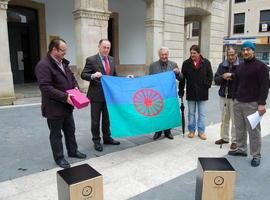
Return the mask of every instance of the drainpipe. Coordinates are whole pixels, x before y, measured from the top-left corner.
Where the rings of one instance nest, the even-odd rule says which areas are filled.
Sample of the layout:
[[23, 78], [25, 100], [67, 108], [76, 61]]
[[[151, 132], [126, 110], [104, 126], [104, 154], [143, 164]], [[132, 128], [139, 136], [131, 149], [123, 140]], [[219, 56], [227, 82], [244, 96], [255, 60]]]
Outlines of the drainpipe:
[[232, 0], [229, 0], [229, 10], [228, 25], [228, 31], [227, 35], [229, 39], [231, 35], [231, 26], [232, 24], [231, 23], [232, 19], [231, 21], [232, 17], [231, 14], [232, 16]]

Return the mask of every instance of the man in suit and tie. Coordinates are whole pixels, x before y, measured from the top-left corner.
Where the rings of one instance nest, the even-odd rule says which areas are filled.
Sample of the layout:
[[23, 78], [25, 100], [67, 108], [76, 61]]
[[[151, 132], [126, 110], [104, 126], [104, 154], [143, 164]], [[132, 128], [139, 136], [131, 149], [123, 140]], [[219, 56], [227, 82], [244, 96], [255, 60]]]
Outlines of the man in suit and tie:
[[73, 104], [71, 100], [71, 96], [65, 90], [73, 89], [78, 86], [77, 82], [73, 74], [69, 68], [69, 61], [64, 58], [67, 50], [66, 42], [62, 39], [55, 39], [50, 42], [47, 56], [41, 60], [40, 60], [35, 69], [37, 79], [42, 96], [42, 115], [47, 118], [47, 122], [50, 132], [50, 142], [54, 159], [57, 165], [63, 168], [69, 168], [70, 164], [64, 159], [61, 129], [63, 132], [65, 137], [65, 141], [68, 154], [69, 157], [86, 158], [86, 155], [78, 151], [77, 144], [75, 137], [75, 125], [73, 117]]
[[102, 121], [103, 143], [106, 144], [115, 145], [119, 145], [121, 142], [114, 140], [111, 136], [109, 120], [108, 112], [103, 91], [100, 78], [104, 75], [116, 76], [115, 63], [113, 57], [109, 56], [111, 45], [110, 41], [107, 39], [101, 39], [98, 46], [99, 50], [98, 54], [92, 56], [87, 58], [85, 66], [81, 74], [82, 79], [90, 82], [87, 94], [87, 96], [91, 101], [91, 126], [92, 138], [94, 145], [95, 150], [99, 151], [103, 151], [103, 148], [100, 142], [101, 139], [100, 134], [100, 118], [102, 114]]
[[[177, 80], [179, 81], [182, 79], [182, 75], [176, 63], [172, 61], [168, 60], [169, 54], [169, 49], [166, 47], [161, 47], [158, 52], [159, 54], [159, 60], [151, 64], [149, 68], [149, 75], [154, 74], [160, 73], [168, 71], [174, 71]], [[173, 139], [173, 135], [171, 133], [170, 129], [166, 129], [168, 130], [159, 131], [154, 134], [153, 139], [156, 140], [161, 137], [162, 132], [164, 132], [165, 137], [170, 138], [168, 139]]]

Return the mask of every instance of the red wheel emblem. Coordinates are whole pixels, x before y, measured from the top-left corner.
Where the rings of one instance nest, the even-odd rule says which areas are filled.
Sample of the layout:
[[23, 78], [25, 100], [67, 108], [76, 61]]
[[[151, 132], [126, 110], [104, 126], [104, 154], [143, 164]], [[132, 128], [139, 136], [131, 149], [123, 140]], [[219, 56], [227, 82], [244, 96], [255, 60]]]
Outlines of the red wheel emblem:
[[163, 100], [160, 94], [156, 91], [152, 89], [141, 89], [134, 94], [133, 99], [133, 103], [137, 111], [141, 114], [145, 116], [155, 116], [159, 114], [163, 108], [164, 104]]

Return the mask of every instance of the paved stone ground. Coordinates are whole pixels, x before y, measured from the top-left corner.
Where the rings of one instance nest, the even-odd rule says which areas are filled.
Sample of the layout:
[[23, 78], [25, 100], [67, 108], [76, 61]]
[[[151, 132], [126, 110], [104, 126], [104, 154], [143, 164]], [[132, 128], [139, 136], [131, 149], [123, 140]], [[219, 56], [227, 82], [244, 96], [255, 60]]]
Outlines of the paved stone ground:
[[[87, 159], [80, 162], [76, 159], [67, 159], [74, 165], [87, 162], [104, 175], [104, 191], [105, 199], [136, 199], [167, 200], [181, 199], [185, 200], [194, 199], [195, 189], [197, 156], [204, 156], [217, 157], [225, 155], [237, 171], [236, 196], [237, 200], [269, 199], [270, 193], [269, 189], [270, 177], [270, 159], [268, 155], [270, 148], [270, 122], [269, 110], [263, 120], [262, 126], [264, 135], [262, 152], [263, 156], [262, 165], [257, 168], [250, 167], [250, 158], [234, 158], [226, 156], [229, 147], [225, 144], [222, 150], [212, 143], [218, 138], [220, 117], [217, 93], [217, 87], [213, 87], [210, 91], [210, 99], [208, 103], [207, 130], [209, 137], [208, 141], [201, 141], [197, 138], [193, 140], [182, 138], [182, 132], [178, 129], [174, 129], [175, 140], [171, 141], [166, 139], [152, 142], [152, 134], [138, 137], [121, 139], [121, 146], [105, 146], [104, 151], [100, 153], [93, 150], [90, 133], [90, 119], [89, 108], [75, 111], [75, 120], [77, 128], [77, 137], [79, 149], [87, 154]], [[0, 144], [1, 148], [0, 155], [0, 199], [6, 200], [13, 199], [57, 199], [55, 172], [60, 169], [54, 164], [52, 157], [48, 139], [48, 130], [45, 119], [40, 116], [40, 105], [35, 103], [31, 105], [0, 107]], [[48, 182], [47, 187], [41, 184]], [[25, 99], [23, 103], [28, 103]]]
[[[49, 133], [45, 118], [42, 118], [40, 108], [40, 97], [32, 97], [30, 98], [19, 99], [15, 102], [22, 105], [0, 107], [0, 127], [1, 125], [0, 135], [1, 139], [0, 144], [2, 151], [0, 151], [0, 162], [1, 168], [0, 181], [8, 180], [38, 172], [50, 169], [56, 167], [52, 157], [48, 136]], [[123, 150], [138, 145], [152, 142], [152, 134], [121, 139], [121, 146], [105, 146], [103, 153], [94, 150], [91, 139], [90, 126], [90, 107], [79, 110], [75, 110], [74, 115], [76, 127], [76, 133], [79, 149], [83, 152], [87, 154], [88, 158], [98, 157], [110, 153]], [[214, 87], [211, 91], [213, 101], [208, 103], [209, 107], [208, 110], [207, 125], [215, 124], [220, 120], [220, 114], [218, 108], [218, 101], [214, 100], [217, 93], [217, 87]], [[32, 93], [28, 88], [34, 88], [28, 85], [27, 89], [23, 95], [28, 95]], [[72, 164], [79, 161], [76, 159], [67, 158]], [[175, 134], [182, 134], [181, 130], [178, 128]]]
[[[270, 185], [270, 160], [269, 156], [270, 146], [270, 137], [269, 135], [263, 138], [263, 148], [262, 153], [264, 157], [262, 160], [262, 165], [258, 168], [252, 168], [250, 165], [250, 159], [242, 158], [237, 157], [237, 158], [226, 155], [225, 156], [237, 172], [236, 180], [235, 193], [235, 200], [269, 200], [270, 198], [269, 183]], [[193, 169], [192, 171], [161, 184], [142, 193], [130, 198], [130, 200], [163, 200], [167, 199], [172, 200], [191, 200], [195, 199], [196, 183], [196, 179], [197, 171]]]

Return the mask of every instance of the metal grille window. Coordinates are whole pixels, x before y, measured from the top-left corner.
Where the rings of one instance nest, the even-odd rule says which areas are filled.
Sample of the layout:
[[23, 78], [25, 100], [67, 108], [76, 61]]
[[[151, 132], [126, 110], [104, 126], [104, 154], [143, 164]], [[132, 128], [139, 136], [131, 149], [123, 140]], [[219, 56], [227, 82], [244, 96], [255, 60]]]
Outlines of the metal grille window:
[[236, 33], [244, 33], [245, 23], [245, 13], [237, 13], [239, 14], [234, 14], [234, 27], [233, 32]]
[[264, 11], [260, 11], [260, 18], [259, 31], [261, 32], [265, 32], [270, 31], [270, 10], [262, 10]]
[[200, 27], [200, 23], [198, 21], [194, 21], [192, 24], [192, 37], [200, 36], [199, 35]]

